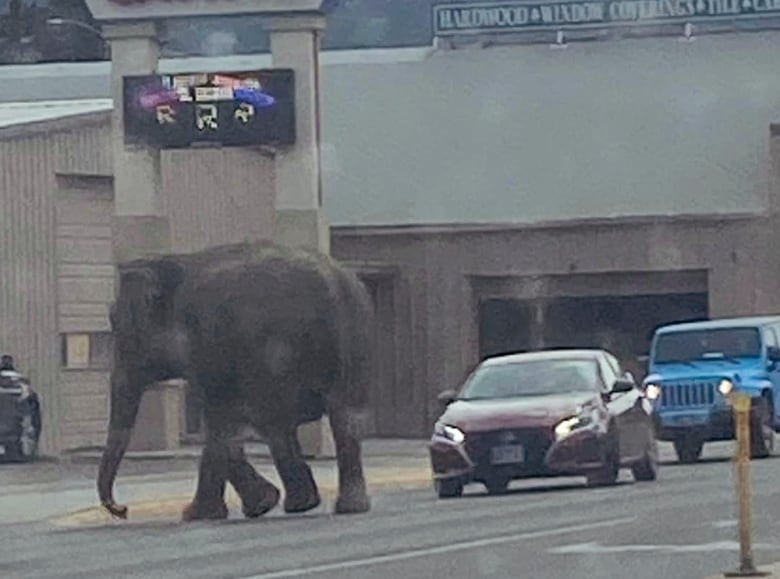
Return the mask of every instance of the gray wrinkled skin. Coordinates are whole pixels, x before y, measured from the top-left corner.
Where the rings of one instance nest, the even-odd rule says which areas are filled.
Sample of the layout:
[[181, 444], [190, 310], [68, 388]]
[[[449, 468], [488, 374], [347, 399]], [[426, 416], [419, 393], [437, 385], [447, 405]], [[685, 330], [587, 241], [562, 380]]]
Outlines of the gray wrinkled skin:
[[333, 432], [339, 470], [339, 493], [335, 512], [348, 513], [369, 511], [360, 450], [371, 361], [372, 306], [363, 284], [329, 257], [263, 242], [223, 246], [188, 255], [173, 255], [132, 261], [120, 267], [119, 295], [111, 313], [115, 339], [114, 366], [111, 378], [111, 414], [108, 438], [98, 474], [98, 491], [102, 505], [117, 517], [126, 517], [127, 509], [113, 500], [113, 483], [131, 434], [144, 388], [157, 381], [183, 377], [203, 405], [207, 437], [201, 460], [195, 497], [183, 514], [185, 520], [223, 518], [228, 515], [224, 500], [225, 483], [232, 484], [242, 500], [245, 516], [260, 516], [277, 505], [281, 493], [247, 462], [242, 446], [232, 439], [242, 426], [251, 425], [266, 438], [286, 491], [284, 507], [287, 512], [306, 512], [321, 503], [318, 490], [300, 450], [295, 430], [300, 424], [328, 414]]

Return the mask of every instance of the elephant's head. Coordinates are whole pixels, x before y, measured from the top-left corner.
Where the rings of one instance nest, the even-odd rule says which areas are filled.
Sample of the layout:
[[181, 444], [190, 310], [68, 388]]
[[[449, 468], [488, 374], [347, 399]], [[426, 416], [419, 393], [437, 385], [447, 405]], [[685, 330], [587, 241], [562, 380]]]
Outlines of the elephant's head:
[[184, 278], [184, 267], [181, 262], [168, 258], [135, 260], [119, 267], [119, 291], [111, 312], [111, 321], [114, 338], [114, 359], [111, 377], [111, 409], [107, 443], [102, 457], [97, 481], [99, 497], [103, 506], [115, 516], [126, 518], [126, 508], [116, 504], [113, 498], [113, 484], [121, 461], [129, 442], [144, 389], [154, 382], [182, 376], [187, 359], [185, 334], [175, 326], [174, 311], [176, 294]]

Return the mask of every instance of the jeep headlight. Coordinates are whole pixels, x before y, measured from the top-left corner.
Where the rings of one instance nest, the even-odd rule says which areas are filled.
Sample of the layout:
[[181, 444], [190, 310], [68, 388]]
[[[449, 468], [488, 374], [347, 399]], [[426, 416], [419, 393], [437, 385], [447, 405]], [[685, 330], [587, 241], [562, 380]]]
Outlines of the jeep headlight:
[[462, 443], [465, 439], [465, 433], [456, 427], [441, 423], [437, 423], [434, 428], [434, 434], [447, 439], [457, 444]]
[[577, 415], [565, 419], [558, 423], [555, 428], [555, 432], [556, 440], [561, 440], [569, 436], [574, 431], [592, 424], [595, 422], [597, 410], [592, 408], [593, 409], [583, 409], [579, 411]]
[[718, 386], [718, 390], [722, 395], [726, 396], [730, 394], [733, 390], [734, 386], [733, 382], [727, 379], [722, 379]]
[[645, 395], [647, 399], [653, 401], [659, 398], [662, 392], [661, 386], [657, 384], [651, 383], [646, 385], [645, 390]]

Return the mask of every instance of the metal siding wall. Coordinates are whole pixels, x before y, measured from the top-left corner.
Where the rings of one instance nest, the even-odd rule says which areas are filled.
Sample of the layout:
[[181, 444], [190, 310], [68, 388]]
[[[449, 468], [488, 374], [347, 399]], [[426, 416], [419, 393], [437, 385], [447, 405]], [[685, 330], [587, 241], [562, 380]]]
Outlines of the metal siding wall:
[[41, 396], [44, 415], [42, 450], [45, 454], [57, 452], [59, 406], [56, 396], [59, 348], [57, 338], [55, 265], [54, 252], [54, 212], [50, 194], [53, 189], [53, 165], [57, 144], [43, 135], [0, 142], [0, 349], [13, 353], [22, 371], [28, 374]]
[[174, 251], [191, 251], [213, 245], [241, 241], [245, 239], [269, 239], [273, 237], [275, 220], [274, 197], [274, 160], [253, 150], [231, 149], [205, 149], [184, 151], [164, 151], [162, 160], [163, 172], [163, 207], [171, 222], [172, 242]]
[[103, 121], [94, 121], [74, 131], [59, 133], [54, 137], [59, 147], [56, 168], [57, 172], [67, 174], [94, 175], [103, 175], [107, 176], [112, 174], [112, 156], [110, 138], [110, 125], [107, 119]]
[[[73, 416], [107, 404], [106, 374], [92, 371], [89, 381], [62, 372], [58, 320], [57, 271], [58, 257], [65, 257], [68, 247], [62, 246], [63, 256], [59, 256], [56, 241], [56, 174], [85, 175], [111, 175], [110, 124], [105, 121], [93, 121], [75, 130], [0, 141], [0, 323], [0, 350], [12, 352], [40, 390], [44, 409], [43, 452], [58, 453], [63, 447], [93, 443], [95, 433], [103, 431], [103, 421], [97, 417], [102, 412], [86, 412], [90, 417], [61, 424], [65, 409]], [[171, 220], [173, 249], [177, 251], [192, 251], [206, 246], [248, 239], [273, 238], [275, 224], [274, 197], [274, 160], [256, 151], [235, 149], [190, 151], [167, 151], [163, 153], [163, 207]], [[71, 202], [61, 205], [63, 244], [73, 231], [68, 227], [100, 214], [97, 205], [75, 209]], [[62, 264], [62, 274], [71, 275], [74, 267], [82, 274], [85, 266], [68, 258]], [[73, 304], [62, 303], [62, 322], [71, 323]], [[62, 397], [62, 388], [74, 390], [73, 395]]]

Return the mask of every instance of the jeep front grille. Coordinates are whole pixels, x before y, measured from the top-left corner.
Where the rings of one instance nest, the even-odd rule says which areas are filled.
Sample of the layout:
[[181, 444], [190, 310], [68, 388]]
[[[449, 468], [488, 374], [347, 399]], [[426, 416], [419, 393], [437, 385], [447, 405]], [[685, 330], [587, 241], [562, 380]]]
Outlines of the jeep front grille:
[[706, 407], [711, 406], [715, 403], [717, 382], [708, 380], [700, 381], [684, 381], [663, 383], [662, 388], [661, 406], [665, 408], [692, 407]]

